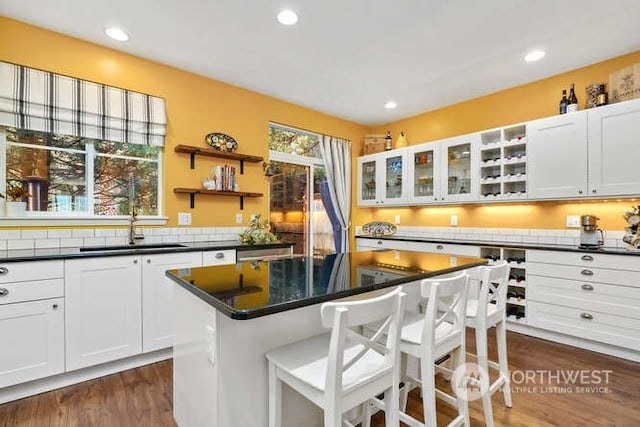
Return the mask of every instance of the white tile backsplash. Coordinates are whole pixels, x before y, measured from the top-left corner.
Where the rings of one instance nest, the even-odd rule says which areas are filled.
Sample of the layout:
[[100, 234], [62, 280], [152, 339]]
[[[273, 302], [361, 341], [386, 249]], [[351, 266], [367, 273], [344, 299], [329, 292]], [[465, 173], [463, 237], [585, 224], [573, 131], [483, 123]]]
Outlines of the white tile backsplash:
[[21, 239], [17, 240], [7, 240], [7, 249], [9, 250], [32, 249], [35, 247], [35, 240], [31, 239]]
[[35, 248], [39, 249], [42, 248], [59, 248], [60, 246], [60, 239], [36, 239], [35, 242]]
[[70, 229], [51, 229], [47, 230], [47, 237], [50, 238], [71, 238], [72, 236], [72, 230]]
[[95, 233], [94, 234], [95, 229], [73, 229], [72, 232], [72, 237], [75, 238], [85, 238], [94, 237]]
[[26, 239], [45, 239], [48, 237], [47, 232], [47, 230], [21, 230], [21, 238]]

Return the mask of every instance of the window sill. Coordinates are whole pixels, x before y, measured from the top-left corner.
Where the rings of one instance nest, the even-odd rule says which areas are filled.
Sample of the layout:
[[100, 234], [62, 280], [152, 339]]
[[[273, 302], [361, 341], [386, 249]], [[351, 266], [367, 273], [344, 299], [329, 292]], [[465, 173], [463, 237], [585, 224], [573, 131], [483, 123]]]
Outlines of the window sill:
[[[71, 215], [67, 216], [60, 215], [42, 216], [44, 215], [34, 216], [27, 214], [27, 216], [21, 217], [0, 217], [0, 227], [24, 227], [63, 226], [100, 226], [123, 225], [129, 225], [130, 221], [130, 216], [112, 216], [108, 217], [102, 216], [75, 216]], [[166, 225], [169, 217], [157, 216], [139, 216], [136, 222], [136, 226], [162, 225]]]

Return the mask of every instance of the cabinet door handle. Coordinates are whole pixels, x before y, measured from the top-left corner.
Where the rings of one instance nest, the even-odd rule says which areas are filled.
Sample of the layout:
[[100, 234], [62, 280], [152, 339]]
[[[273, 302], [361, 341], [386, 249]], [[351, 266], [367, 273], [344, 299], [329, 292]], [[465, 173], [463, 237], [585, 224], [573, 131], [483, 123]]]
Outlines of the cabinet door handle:
[[53, 304], [52, 307], [52, 309], [57, 310], [58, 308], [58, 304]]
[[592, 261], [595, 259], [590, 255], [584, 255], [580, 258], [584, 261]]
[[224, 257], [224, 253], [222, 252], [220, 252], [216, 254], [215, 257], [217, 259], [223, 259]]
[[436, 249], [440, 250], [444, 249], [443, 245], [438, 245], [437, 244]]
[[4, 297], [9, 295], [9, 290], [5, 288], [0, 288], [0, 297]]
[[588, 284], [583, 284], [580, 288], [586, 291], [593, 291], [594, 289], [594, 287], [592, 285]]
[[597, 189], [592, 189], [592, 193], [597, 193]]
[[380, 240], [378, 241], [377, 242], [378, 245], [382, 245], [384, 243]]
[[147, 264], [151, 264], [151, 259], [148, 259], [146, 260]]
[[587, 276], [592, 276], [594, 275], [593, 271], [586, 269], [585, 269], [581, 271], [581, 274]]
[[582, 313], [581, 312], [580, 317], [587, 320], [592, 320], [594, 316], [589, 313]]
[[580, 194], [583, 194], [583, 191], [582, 190], [578, 190], [579, 195]]
[[9, 271], [7, 267], [2, 266], [1, 268], [0, 266], [0, 275], [4, 275], [8, 274]]
[[133, 261], [133, 264], [137, 264], [138, 262], [137, 258], [136, 260], [135, 258]]

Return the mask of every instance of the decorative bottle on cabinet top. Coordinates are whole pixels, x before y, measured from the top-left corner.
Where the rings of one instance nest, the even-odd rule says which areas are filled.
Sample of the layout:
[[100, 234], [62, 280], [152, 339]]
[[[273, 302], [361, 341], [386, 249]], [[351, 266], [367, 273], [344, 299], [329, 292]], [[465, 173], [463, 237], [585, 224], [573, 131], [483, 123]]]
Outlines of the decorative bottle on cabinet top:
[[567, 108], [568, 100], [566, 94], [566, 89], [563, 89], [562, 92], [562, 97], [559, 104], [559, 114], [566, 114], [567, 112]]
[[575, 91], [574, 85], [575, 84], [571, 83], [567, 106], [567, 113], [569, 113], [578, 111], [578, 100], [576, 96]]
[[385, 139], [385, 145], [384, 147], [385, 151], [388, 151], [392, 149], [392, 137], [390, 131], [387, 131], [387, 133]]

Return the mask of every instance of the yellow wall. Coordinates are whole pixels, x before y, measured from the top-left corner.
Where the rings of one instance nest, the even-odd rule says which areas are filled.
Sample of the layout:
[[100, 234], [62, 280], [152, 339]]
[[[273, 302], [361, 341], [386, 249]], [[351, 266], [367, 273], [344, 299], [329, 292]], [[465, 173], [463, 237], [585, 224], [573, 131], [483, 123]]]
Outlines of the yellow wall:
[[[410, 145], [426, 142], [550, 116], [557, 114], [562, 89], [567, 88], [571, 82], [575, 83], [580, 109], [584, 106], [586, 85], [601, 82], [608, 84], [609, 73], [640, 61], [640, 51], [520, 86], [432, 111], [372, 129], [372, 134], [382, 134], [389, 130], [394, 138], [403, 130]], [[603, 228], [622, 231], [626, 224], [620, 215], [636, 201], [627, 199], [623, 201], [607, 200], [564, 203], [560, 202], [545, 202], [522, 204], [495, 204], [442, 207], [392, 209], [357, 209], [353, 223], [359, 225], [373, 219], [393, 222], [395, 215], [401, 215], [401, 225], [449, 226], [451, 215], [459, 215], [459, 226], [474, 227], [543, 228], [559, 229], [564, 227], [566, 215], [596, 214], [601, 218], [600, 224]]]
[[[190, 170], [188, 156], [174, 153], [173, 149], [178, 143], [205, 147], [204, 136], [214, 131], [230, 134], [239, 142], [239, 153], [268, 157], [268, 122], [273, 121], [358, 142], [369, 128], [201, 76], [9, 19], [0, 16], [0, 60], [19, 64], [142, 92], [165, 98], [167, 103], [168, 124], [163, 173], [164, 214], [169, 216], [169, 225], [177, 225], [177, 212], [192, 212], [192, 224], [196, 226], [216, 226], [235, 225], [235, 214], [239, 212], [239, 198], [196, 196], [196, 208], [190, 211], [188, 195], [176, 195], [171, 191], [175, 187], [199, 187], [213, 165], [225, 163], [223, 159], [196, 158], [196, 170]], [[268, 185], [260, 164], [245, 164], [245, 174], [237, 178], [242, 191], [263, 192], [267, 195]], [[264, 218], [268, 209], [267, 198], [245, 199], [244, 219], [246, 224], [251, 213], [262, 213]]]

